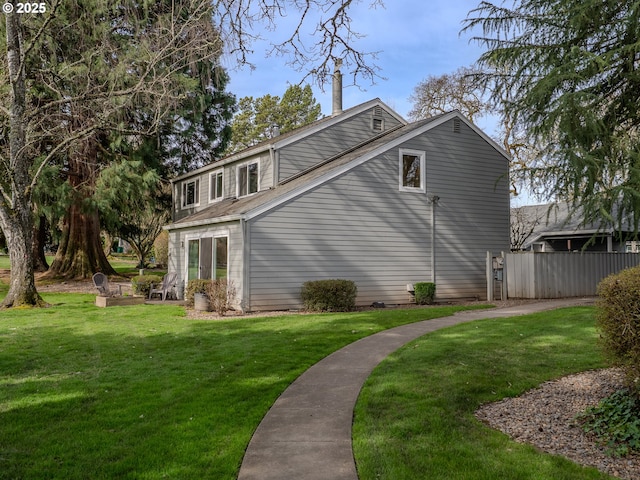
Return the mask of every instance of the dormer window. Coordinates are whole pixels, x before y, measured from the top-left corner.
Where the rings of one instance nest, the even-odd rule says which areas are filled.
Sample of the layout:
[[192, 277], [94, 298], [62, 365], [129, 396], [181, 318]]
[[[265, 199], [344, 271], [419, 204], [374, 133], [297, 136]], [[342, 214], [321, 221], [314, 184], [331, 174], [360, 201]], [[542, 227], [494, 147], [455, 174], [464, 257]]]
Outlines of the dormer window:
[[182, 208], [187, 208], [199, 205], [199, 178], [190, 181], [186, 181], [182, 183]]
[[259, 163], [257, 161], [238, 166], [237, 171], [237, 196], [241, 197], [257, 193], [259, 189]]
[[210, 175], [209, 190], [209, 202], [214, 202], [222, 200], [224, 196], [223, 189], [223, 180], [224, 174], [222, 169], [211, 173]]

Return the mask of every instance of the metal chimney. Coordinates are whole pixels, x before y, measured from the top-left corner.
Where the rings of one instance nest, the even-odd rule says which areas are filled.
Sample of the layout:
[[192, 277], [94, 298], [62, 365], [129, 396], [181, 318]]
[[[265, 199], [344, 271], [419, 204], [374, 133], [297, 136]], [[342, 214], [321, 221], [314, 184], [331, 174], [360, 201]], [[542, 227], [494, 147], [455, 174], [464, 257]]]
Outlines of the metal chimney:
[[339, 115], [342, 111], [342, 76], [340, 70], [342, 64], [342, 60], [336, 60], [335, 65], [335, 69], [333, 74], [332, 89], [332, 116]]

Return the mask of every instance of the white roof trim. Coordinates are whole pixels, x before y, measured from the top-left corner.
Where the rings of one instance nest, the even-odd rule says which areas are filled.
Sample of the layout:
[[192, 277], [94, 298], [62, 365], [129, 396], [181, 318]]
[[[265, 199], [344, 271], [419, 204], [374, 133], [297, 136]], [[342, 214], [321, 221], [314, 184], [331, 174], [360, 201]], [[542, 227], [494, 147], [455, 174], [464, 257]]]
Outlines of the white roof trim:
[[219, 217], [215, 217], [197, 220], [188, 222], [180, 223], [174, 223], [167, 225], [163, 226], [163, 230], [174, 230], [197, 227], [207, 225], [237, 221], [242, 219], [242, 216], [237, 214]]

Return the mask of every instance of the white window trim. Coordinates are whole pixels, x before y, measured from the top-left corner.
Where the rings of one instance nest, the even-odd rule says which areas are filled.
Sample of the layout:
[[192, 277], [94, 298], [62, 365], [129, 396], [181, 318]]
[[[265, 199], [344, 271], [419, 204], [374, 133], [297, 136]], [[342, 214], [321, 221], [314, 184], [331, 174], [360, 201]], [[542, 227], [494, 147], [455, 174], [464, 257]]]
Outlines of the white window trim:
[[[227, 237], [227, 265], [229, 265], [230, 258], [230, 235], [229, 230], [221, 230], [221, 231], [196, 234], [186, 234], [183, 241], [184, 247], [184, 270], [185, 288], [188, 277], [189, 263], [189, 250], [188, 246], [190, 241], [195, 240], [201, 241], [204, 238], [209, 238], [214, 239]], [[199, 254], [198, 263], [200, 263], [200, 256], [202, 252], [199, 249]], [[200, 278], [200, 272], [198, 272], [198, 278]], [[229, 271], [227, 271], [227, 275], [229, 275]]]
[[[399, 176], [399, 190], [405, 192], [422, 193], [426, 193], [426, 152], [422, 151], [407, 149], [399, 149], [399, 168], [398, 172]], [[410, 155], [419, 157], [420, 163], [420, 187], [409, 187], [403, 185], [403, 155]]]
[[[181, 185], [181, 200], [180, 204], [182, 209], [187, 209], [199, 206], [200, 204], [200, 178], [199, 177], [192, 179], [183, 181]], [[187, 185], [191, 183], [197, 184], [196, 190], [194, 197], [195, 202], [191, 204], [186, 204], [186, 195]]]
[[[222, 201], [224, 198], [224, 169], [219, 169], [214, 171], [209, 174], [209, 190], [208, 199], [209, 203], [214, 203]], [[211, 199], [212, 190], [216, 185], [215, 179], [218, 177], [216, 176], [221, 173], [222, 175], [222, 191], [220, 196], [215, 198]]]
[[[260, 160], [252, 160], [245, 162], [241, 163], [236, 166], [236, 198], [242, 198], [250, 196], [260, 192]], [[253, 164], [257, 164], [257, 191], [252, 193], [248, 193], [245, 195], [240, 196], [240, 169], [247, 166]]]

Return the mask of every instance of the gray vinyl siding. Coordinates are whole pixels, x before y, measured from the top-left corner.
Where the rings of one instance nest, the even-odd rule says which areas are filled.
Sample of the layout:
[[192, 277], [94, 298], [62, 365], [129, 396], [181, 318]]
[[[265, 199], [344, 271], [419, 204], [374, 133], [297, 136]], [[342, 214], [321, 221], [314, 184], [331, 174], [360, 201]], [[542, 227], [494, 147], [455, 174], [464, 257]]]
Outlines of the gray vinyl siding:
[[[322, 161], [376, 136], [382, 132], [373, 130], [373, 107], [357, 115], [284, 147], [279, 150], [279, 182]], [[388, 130], [400, 124], [398, 120], [382, 108], [382, 118], [384, 122], [384, 129]]]
[[[429, 210], [422, 205], [427, 198], [423, 195], [407, 198], [409, 194], [399, 192], [376, 180], [376, 172], [366, 172], [373, 183], [368, 185], [364, 176], [357, 177], [354, 171], [327, 184], [251, 224], [251, 262], [250, 271], [251, 309], [300, 308], [300, 287], [305, 280], [343, 278], [355, 281], [359, 289], [358, 304], [368, 304], [378, 300], [390, 303], [407, 303], [411, 300], [405, 284], [429, 279]], [[422, 220], [417, 228], [409, 227], [415, 220], [415, 211], [421, 212]], [[414, 203], [414, 209], [403, 208], [405, 203]], [[367, 170], [370, 165], [364, 165], [356, 170]], [[378, 201], [374, 197], [374, 190], [378, 190]]]
[[453, 133], [452, 122], [448, 122], [430, 131], [422, 140], [427, 150], [427, 194], [439, 196], [436, 221], [436, 279], [438, 296], [442, 298], [463, 297], [486, 297], [485, 261], [487, 252], [509, 251], [509, 215], [508, 162], [506, 158], [496, 153], [492, 146], [485, 142], [462, 122], [460, 133]]
[[228, 278], [236, 289], [236, 296], [235, 307], [239, 308], [244, 294], [243, 283], [244, 270], [243, 255], [243, 248], [244, 244], [241, 226], [239, 222], [231, 222], [214, 225], [176, 230], [169, 230], [169, 260], [168, 271], [178, 273], [178, 288], [181, 299], [186, 286], [187, 264], [187, 243], [189, 239], [217, 236], [223, 233], [228, 233]]
[[450, 121], [400, 147], [426, 151], [427, 193], [399, 192], [398, 167], [399, 148], [394, 148], [251, 222], [250, 309], [300, 308], [299, 292], [303, 282], [316, 279], [343, 278], [355, 281], [358, 287], [358, 305], [367, 305], [376, 300], [391, 304], [412, 302], [406, 287], [408, 283], [431, 280], [431, 195], [438, 195], [440, 200], [436, 210], [436, 274], [438, 298], [465, 297], [483, 297], [487, 294], [484, 274], [486, 251], [508, 250], [509, 244], [509, 199], [507, 177], [507, 160], [463, 123], [461, 133], [454, 133]]

